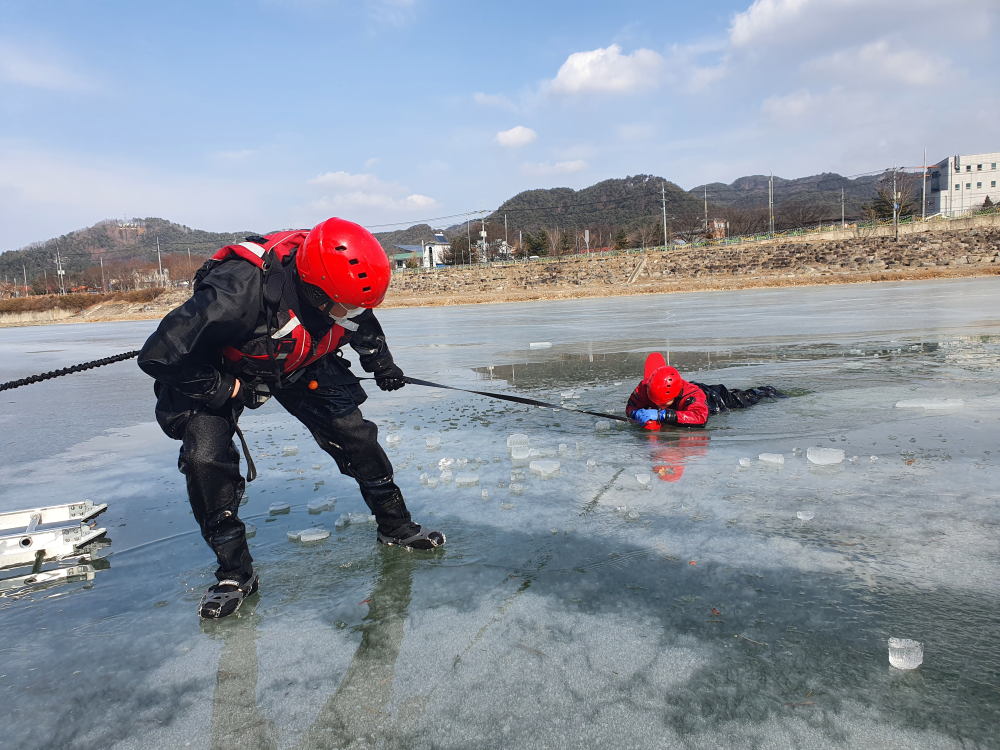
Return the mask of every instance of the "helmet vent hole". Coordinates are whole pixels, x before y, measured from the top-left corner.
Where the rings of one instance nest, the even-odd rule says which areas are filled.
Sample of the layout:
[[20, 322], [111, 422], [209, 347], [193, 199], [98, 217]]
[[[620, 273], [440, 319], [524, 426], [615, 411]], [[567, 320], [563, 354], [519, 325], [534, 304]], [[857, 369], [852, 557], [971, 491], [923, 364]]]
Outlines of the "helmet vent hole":
[[349, 264], [352, 265], [356, 265], [360, 262], [358, 258], [353, 258], [349, 260]]
[[363, 278], [367, 278], [367, 274], [368, 273], [362, 272], [358, 274], [358, 278], [363, 279]]
[[371, 287], [369, 286], [363, 288], [363, 292], [369, 292], [371, 289]]
[[338, 251], [344, 251], [347, 249], [346, 246], [341, 245], [334, 248]]

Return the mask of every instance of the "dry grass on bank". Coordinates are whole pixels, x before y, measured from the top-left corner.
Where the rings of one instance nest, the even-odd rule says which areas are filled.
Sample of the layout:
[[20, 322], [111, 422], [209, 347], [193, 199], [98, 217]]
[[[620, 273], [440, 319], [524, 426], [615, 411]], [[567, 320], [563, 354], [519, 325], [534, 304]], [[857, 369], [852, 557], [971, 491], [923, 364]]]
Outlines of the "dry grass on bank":
[[78, 311], [98, 304], [114, 302], [135, 303], [147, 303], [153, 301], [168, 290], [161, 288], [152, 288], [125, 292], [120, 292], [100, 295], [92, 294], [42, 295], [0, 300], [0, 314], [39, 312], [55, 310]]

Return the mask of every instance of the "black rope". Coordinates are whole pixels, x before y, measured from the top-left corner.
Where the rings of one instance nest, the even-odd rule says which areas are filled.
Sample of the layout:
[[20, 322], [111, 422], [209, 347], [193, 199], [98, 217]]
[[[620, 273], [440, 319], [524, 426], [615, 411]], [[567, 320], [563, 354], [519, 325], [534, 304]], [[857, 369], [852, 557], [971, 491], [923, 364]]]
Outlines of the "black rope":
[[625, 417], [597, 412], [571, 408], [532, 399], [489, 392], [459, 388], [416, 379], [404, 376], [404, 380], [410, 384], [458, 391], [521, 404], [567, 411], [583, 414], [624, 422], [631, 421]]
[[66, 375], [84, 371], [137, 357], [140, 351], [136, 350], [89, 362], [79, 364], [69, 367], [0, 384], [0, 391], [4, 391]]

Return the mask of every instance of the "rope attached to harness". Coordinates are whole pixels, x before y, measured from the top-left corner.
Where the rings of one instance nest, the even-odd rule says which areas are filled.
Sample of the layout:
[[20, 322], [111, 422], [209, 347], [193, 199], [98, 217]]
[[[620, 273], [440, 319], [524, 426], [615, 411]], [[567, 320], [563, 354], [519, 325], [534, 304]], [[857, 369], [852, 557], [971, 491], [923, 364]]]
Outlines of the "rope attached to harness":
[[140, 351], [136, 350], [89, 362], [83, 363], [60, 369], [0, 384], [0, 391], [4, 391], [66, 375], [84, 371], [137, 357]]

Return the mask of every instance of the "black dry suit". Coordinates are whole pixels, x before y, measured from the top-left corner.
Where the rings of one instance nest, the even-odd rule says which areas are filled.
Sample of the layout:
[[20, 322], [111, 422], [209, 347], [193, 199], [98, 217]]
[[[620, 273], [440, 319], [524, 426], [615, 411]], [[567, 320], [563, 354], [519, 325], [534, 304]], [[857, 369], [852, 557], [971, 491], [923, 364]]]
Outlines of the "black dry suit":
[[[394, 365], [381, 327], [371, 310], [336, 322], [307, 303], [295, 267], [294, 243], [280, 254], [271, 249], [274, 237], [222, 249], [196, 275], [193, 297], [167, 315], [144, 345], [137, 360], [141, 369], [155, 379], [156, 419], [168, 437], [182, 441], [178, 468], [186, 476], [189, 500], [204, 537], [219, 559], [218, 579], [250, 579], [252, 562], [238, 510], [245, 487], [233, 438], [244, 406], [256, 408], [270, 395], [308, 428], [320, 446], [335, 460], [341, 472], [357, 480], [364, 500], [376, 517], [381, 532], [389, 535], [411, 522], [401, 492], [393, 480], [393, 467], [377, 440], [377, 426], [363, 418], [358, 406], [368, 398], [338, 348], [348, 343], [358, 352], [365, 371], [379, 373]], [[237, 376], [242, 384], [236, 398], [231, 398]]]

